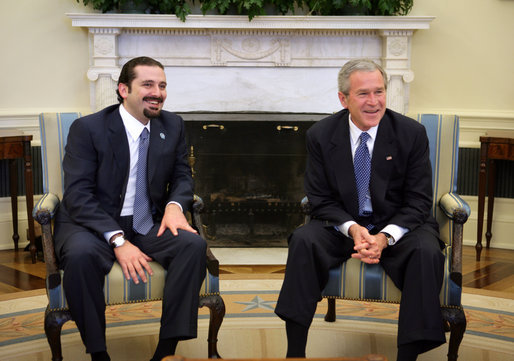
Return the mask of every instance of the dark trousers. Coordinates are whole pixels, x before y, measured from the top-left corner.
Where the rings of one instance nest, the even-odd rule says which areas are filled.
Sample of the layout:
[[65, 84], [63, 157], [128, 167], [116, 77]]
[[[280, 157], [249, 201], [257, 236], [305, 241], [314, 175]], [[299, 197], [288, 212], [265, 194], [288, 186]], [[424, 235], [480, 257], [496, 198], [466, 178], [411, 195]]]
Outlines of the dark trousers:
[[[398, 243], [383, 250], [380, 263], [395, 284], [402, 292], [398, 325], [398, 346], [418, 341], [427, 341], [428, 347], [432, 348], [445, 342], [445, 337], [439, 300], [439, 293], [442, 286], [444, 258], [439, 241], [432, 231], [423, 226], [405, 235]], [[328, 271], [350, 257], [354, 246], [353, 240], [346, 237], [331, 226], [326, 226], [320, 221], [315, 220], [295, 230], [289, 238], [289, 248], [285, 276], [275, 311], [278, 316], [287, 321], [292, 321], [309, 328], [318, 303], [321, 300], [321, 293], [328, 280]]]
[[[205, 277], [206, 267], [206, 242], [198, 235], [185, 231], [179, 231], [179, 235], [175, 238], [168, 229], [160, 238], [156, 236], [160, 224], [155, 225], [146, 236], [132, 233], [131, 227], [121, 224], [127, 239], [167, 270], [163, 296], [160, 333], [159, 338], [176, 338], [185, 340], [196, 337], [199, 299], [199, 290]], [[69, 308], [73, 319], [76, 323], [87, 352], [92, 353], [106, 350], [105, 331], [105, 303], [103, 289], [105, 276], [110, 270], [115, 260], [114, 252], [105, 240], [89, 232], [77, 232], [65, 241], [59, 256], [61, 265], [64, 270], [64, 287]]]

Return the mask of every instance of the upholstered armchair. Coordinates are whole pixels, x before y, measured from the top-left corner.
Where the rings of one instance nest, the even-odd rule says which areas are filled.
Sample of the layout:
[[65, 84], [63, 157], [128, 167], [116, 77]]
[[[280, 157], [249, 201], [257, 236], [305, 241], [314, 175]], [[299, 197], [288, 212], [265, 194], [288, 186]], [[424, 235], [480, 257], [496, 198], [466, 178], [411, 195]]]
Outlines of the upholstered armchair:
[[[424, 125], [426, 129], [430, 145], [430, 156], [432, 167], [433, 196], [432, 213], [440, 225], [440, 237], [447, 245], [443, 252], [446, 260], [445, 264], [443, 285], [440, 295], [440, 302], [446, 331], [450, 331], [448, 361], [457, 361], [459, 347], [466, 328], [466, 318], [461, 304], [462, 284], [462, 256], [463, 226], [470, 214], [470, 207], [456, 193], [458, 155], [459, 121], [457, 116], [449, 115], [419, 114], [410, 116]], [[328, 308], [325, 321], [334, 322], [336, 318], [335, 300], [340, 299], [400, 303], [401, 292], [386, 274], [380, 264], [374, 265], [366, 264], [357, 259], [351, 258], [338, 267], [330, 270], [328, 282], [321, 295], [328, 300]], [[310, 220], [310, 205], [306, 197], [302, 201], [302, 208], [306, 216], [305, 223]]]
[[[44, 113], [39, 116], [40, 122], [43, 165], [43, 173], [44, 195], [34, 208], [33, 213], [34, 219], [42, 226], [42, 237], [44, 257], [46, 265], [46, 289], [49, 302], [46, 309], [44, 325], [47, 338], [51, 349], [53, 361], [62, 360], [61, 339], [61, 330], [64, 323], [71, 319], [71, 315], [68, 309], [62, 283], [63, 277], [63, 271], [59, 267], [54, 250], [52, 227], [52, 221], [63, 193], [63, 182], [62, 161], [69, 127], [74, 120], [82, 115], [78, 113]], [[116, 261], [113, 268], [106, 277], [104, 291], [106, 304], [110, 305], [161, 300], [163, 292], [166, 271], [156, 262], [150, 263], [155, 275], [150, 277], [152, 282], [136, 284], [125, 279], [119, 265]], [[207, 352], [208, 358], [220, 358], [217, 349], [217, 337], [225, 312], [225, 306], [219, 291], [219, 263], [208, 247], [206, 256], [207, 260], [206, 275], [200, 291], [200, 307], [207, 306], [210, 311]], [[191, 216], [191, 222], [205, 240], [200, 214], [203, 207], [203, 201], [196, 195]]]

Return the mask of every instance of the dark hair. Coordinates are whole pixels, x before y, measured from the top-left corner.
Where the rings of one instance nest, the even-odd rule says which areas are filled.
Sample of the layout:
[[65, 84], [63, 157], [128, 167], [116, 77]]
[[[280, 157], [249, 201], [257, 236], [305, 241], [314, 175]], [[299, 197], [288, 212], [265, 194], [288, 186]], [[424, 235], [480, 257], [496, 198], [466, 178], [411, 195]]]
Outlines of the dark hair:
[[[135, 71], [135, 67], [140, 65], [149, 66], [155, 66], [159, 67], [164, 70], [163, 65], [158, 61], [149, 57], [143, 56], [141, 57], [133, 58], [126, 63], [123, 67], [120, 73], [118, 81], [118, 87], [120, 83], [121, 84], [126, 84], [130, 92], [131, 88], [131, 82], [135, 79], [136, 75]], [[120, 94], [117, 88], [116, 92], [119, 103], [123, 103], [123, 99]]]

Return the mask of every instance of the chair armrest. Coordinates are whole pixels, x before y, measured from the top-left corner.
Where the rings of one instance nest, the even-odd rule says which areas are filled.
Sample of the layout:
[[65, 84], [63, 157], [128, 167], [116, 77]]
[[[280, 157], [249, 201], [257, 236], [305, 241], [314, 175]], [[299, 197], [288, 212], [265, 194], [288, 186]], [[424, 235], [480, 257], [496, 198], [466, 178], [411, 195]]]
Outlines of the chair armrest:
[[305, 215], [304, 224], [305, 224], [309, 223], [311, 218], [311, 205], [307, 197], [308, 196], [306, 196], [302, 198], [300, 206], [303, 214]]
[[445, 193], [440, 199], [439, 206], [447, 217], [452, 221], [452, 244], [451, 260], [450, 277], [460, 288], [462, 285], [462, 257], [463, 235], [463, 225], [467, 220], [471, 212], [469, 205], [456, 193]]
[[45, 193], [42, 197], [36, 204], [33, 209], [32, 213], [33, 217], [39, 224], [43, 225], [49, 223], [55, 215], [58, 206], [60, 202], [59, 198], [55, 194], [51, 193]]
[[[193, 226], [199, 233], [202, 238], [207, 241], [207, 238], [205, 234], [205, 228], [202, 221], [201, 217], [201, 213], [204, 208], [204, 203], [201, 197], [195, 194], [194, 196], [193, 205], [192, 220]], [[209, 273], [214, 276], [219, 277], [219, 262], [211, 251], [209, 246], [207, 245], [206, 255], [207, 259], [207, 266]]]
[[449, 192], [445, 194], [440, 198], [439, 202], [439, 206], [443, 211], [447, 217], [451, 219], [455, 222], [460, 224], [464, 224], [467, 220], [470, 215], [471, 211], [470, 206], [456, 193]]
[[42, 242], [44, 258], [46, 267], [48, 288], [54, 288], [60, 284], [60, 275], [55, 254], [52, 230], [52, 220], [56, 213], [60, 200], [55, 194], [50, 193], [46, 193], [36, 204], [33, 210], [33, 218], [41, 225], [42, 231]]

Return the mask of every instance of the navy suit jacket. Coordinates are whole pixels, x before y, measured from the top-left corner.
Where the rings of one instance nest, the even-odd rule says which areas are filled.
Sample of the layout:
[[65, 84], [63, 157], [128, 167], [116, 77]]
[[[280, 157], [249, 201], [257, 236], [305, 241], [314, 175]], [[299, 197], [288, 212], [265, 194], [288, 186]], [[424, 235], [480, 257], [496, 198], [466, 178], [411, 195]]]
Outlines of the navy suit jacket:
[[[438, 237], [438, 227], [436, 221], [430, 215], [433, 194], [432, 187], [431, 166], [429, 156], [429, 144], [425, 129], [419, 122], [387, 109], [384, 116], [380, 121], [373, 150], [371, 167], [370, 190], [373, 212], [371, 223], [380, 229], [389, 224], [395, 224], [411, 231], [427, 223]], [[308, 158], [305, 179], [305, 190], [312, 207], [312, 217], [325, 221], [327, 225], [338, 225], [351, 220], [359, 223], [357, 191], [351, 149], [348, 118], [349, 112], [345, 109], [320, 121], [311, 127], [307, 133]]]
[[[93, 114], [77, 119], [70, 128], [63, 163], [65, 192], [57, 214], [55, 236], [57, 250], [72, 233], [86, 230], [95, 233], [103, 239], [103, 233], [120, 229], [118, 222], [123, 204], [128, 179], [130, 162], [129, 147], [125, 129], [119, 111], [119, 105], [113, 105]], [[162, 218], [167, 202], [172, 201], [179, 202], [185, 211], [190, 208], [193, 198], [193, 184], [190, 167], [187, 160], [187, 150], [185, 142], [185, 128], [182, 118], [170, 112], [162, 111], [160, 117], [151, 119], [147, 174], [151, 201], [156, 212], [154, 217], [157, 222]]]

